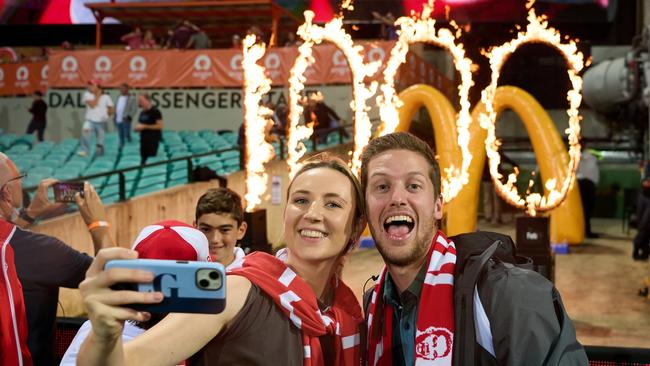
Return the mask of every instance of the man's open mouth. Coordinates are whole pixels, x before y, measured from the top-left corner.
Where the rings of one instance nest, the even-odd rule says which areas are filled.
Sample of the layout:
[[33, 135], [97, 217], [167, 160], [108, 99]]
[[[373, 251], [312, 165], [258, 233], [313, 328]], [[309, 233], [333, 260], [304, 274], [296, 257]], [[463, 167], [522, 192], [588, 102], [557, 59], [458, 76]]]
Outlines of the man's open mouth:
[[415, 225], [413, 218], [407, 215], [394, 215], [386, 218], [383, 225], [385, 230], [391, 237], [398, 238], [402, 238], [408, 235], [413, 229]]

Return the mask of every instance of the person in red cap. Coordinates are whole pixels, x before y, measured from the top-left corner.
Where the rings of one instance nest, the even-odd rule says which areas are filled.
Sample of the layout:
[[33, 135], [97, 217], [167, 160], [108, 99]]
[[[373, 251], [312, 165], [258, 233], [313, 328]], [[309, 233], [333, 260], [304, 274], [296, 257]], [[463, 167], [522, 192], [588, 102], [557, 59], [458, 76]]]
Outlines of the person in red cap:
[[82, 128], [81, 149], [78, 154], [86, 157], [89, 153], [91, 140], [93, 133], [96, 135], [96, 155], [102, 155], [104, 150], [104, 139], [109, 118], [113, 116], [114, 105], [110, 96], [102, 93], [99, 79], [93, 79], [88, 82], [87, 90], [83, 96], [83, 100], [86, 105], [86, 109], [85, 120]]
[[[138, 257], [144, 259], [160, 259], [194, 261], [213, 261], [209, 254], [208, 241], [202, 232], [191, 226], [177, 220], [167, 220], [146, 227], [142, 229], [132, 245], [132, 249], [138, 253]], [[88, 319], [80, 328], [62, 358], [61, 366], [68, 365], [72, 366], [76, 365], [77, 354], [82, 343], [86, 338], [91, 329], [91, 324]], [[122, 342], [128, 342], [138, 336], [164, 318], [165, 314], [156, 314], [156, 319], [151, 319], [146, 322], [125, 322], [122, 334]]]
[[[197, 203], [195, 213], [194, 229], [190, 230], [187, 225], [174, 221], [163, 222], [144, 228], [140, 233], [132, 248], [139, 253], [139, 258], [187, 260], [201, 260], [194, 258], [194, 251], [200, 252], [199, 257], [205, 257], [204, 248], [206, 246], [212, 261], [222, 263], [227, 269], [245, 256], [244, 251], [236, 243], [243, 238], [246, 232], [247, 224], [244, 220], [244, 212], [240, 195], [226, 187], [210, 188], [200, 197]], [[81, 344], [90, 330], [90, 322], [86, 322], [82, 326], [63, 357], [61, 365], [75, 365], [78, 351]], [[171, 225], [179, 236], [187, 238], [186, 243], [198, 243], [191, 249], [188, 245], [175, 245], [175, 241], [162, 243], [171, 234], [169, 230], [160, 230], [161, 225]], [[150, 327], [138, 327], [127, 321], [124, 328], [122, 339], [126, 342], [136, 337]], [[196, 228], [207, 237], [207, 244], [204, 245]], [[179, 223], [175, 225], [169, 223]]]
[[226, 283], [227, 298], [225, 310], [219, 314], [170, 314], [161, 322], [131, 342], [123, 345], [120, 337], [124, 320], [144, 321], [151, 315], [122, 307], [130, 303], [155, 303], [162, 300], [162, 293], [115, 292], [109, 289], [113, 284], [126, 281], [135, 282], [151, 282], [151, 274], [140, 271], [102, 271], [107, 260], [135, 258], [135, 254], [121, 248], [111, 248], [99, 253], [87, 275], [81, 291], [87, 313], [93, 324], [93, 330], [82, 346], [77, 361], [79, 365], [116, 364], [150, 365], [175, 364], [188, 358], [191, 365], [359, 365], [361, 360], [360, 332], [363, 322], [363, 315], [355, 295], [337, 275], [346, 254], [354, 248], [365, 225], [364, 198], [358, 181], [344, 161], [322, 154], [304, 164], [289, 185], [284, 215], [284, 234], [287, 250], [284, 259], [256, 251], [235, 262], [234, 268], [228, 271]]

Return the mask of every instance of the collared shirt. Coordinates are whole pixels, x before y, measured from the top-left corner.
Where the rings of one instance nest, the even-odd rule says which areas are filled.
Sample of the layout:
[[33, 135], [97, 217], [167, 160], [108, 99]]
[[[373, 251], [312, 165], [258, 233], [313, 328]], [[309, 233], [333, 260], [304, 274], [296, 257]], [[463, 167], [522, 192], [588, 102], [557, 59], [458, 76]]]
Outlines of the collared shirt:
[[384, 285], [384, 300], [386, 304], [390, 304], [393, 308], [392, 331], [392, 349], [393, 365], [398, 366], [405, 365], [413, 365], [415, 352], [414, 348], [416, 323], [417, 319], [418, 309], [423, 282], [425, 278], [428, 265], [428, 261], [424, 262], [415, 279], [405, 291], [400, 294], [389, 273], [387, 273], [387, 277]]
[[[85, 119], [91, 122], [98, 123], [107, 122], [109, 118], [108, 113], [108, 108], [115, 106], [110, 96], [106, 94], [101, 94], [99, 98], [95, 107], [86, 106], [86, 112]], [[95, 95], [87, 90], [84, 94], [83, 101], [85, 102], [95, 100]]]
[[124, 120], [124, 113], [127, 103], [129, 96], [127, 95], [120, 95], [117, 100], [116, 104], [116, 108], [115, 119], [116, 123], [122, 123]]
[[599, 169], [597, 159], [588, 149], [583, 149], [580, 162], [576, 174], [578, 179], [587, 179], [591, 181], [597, 186], [599, 182]]

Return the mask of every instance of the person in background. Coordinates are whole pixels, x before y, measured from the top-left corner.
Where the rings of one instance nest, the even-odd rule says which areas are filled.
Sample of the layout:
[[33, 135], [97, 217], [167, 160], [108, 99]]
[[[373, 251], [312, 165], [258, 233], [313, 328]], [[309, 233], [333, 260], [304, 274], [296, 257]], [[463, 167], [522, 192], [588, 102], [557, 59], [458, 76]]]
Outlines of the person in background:
[[315, 130], [314, 132], [319, 142], [323, 142], [327, 141], [327, 136], [331, 133], [333, 128], [341, 127], [341, 133], [344, 138], [348, 138], [348, 134], [342, 126], [343, 124], [341, 119], [334, 110], [325, 104], [323, 93], [318, 92], [310, 95], [310, 102], [312, 117], [315, 124]]
[[247, 229], [247, 224], [244, 220], [244, 212], [241, 197], [235, 192], [230, 189], [223, 187], [208, 189], [199, 199], [196, 206], [194, 226], [204, 234], [208, 238], [210, 254], [214, 261], [222, 264], [227, 267], [231, 266], [235, 260], [240, 259], [244, 257], [244, 252], [241, 248], [237, 246], [238, 241], [243, 239]]
[[164, 49], [168, 49], [173, 48], [174, 34], [174, 29], [168, 29], [162, 41], [162, 48]]
[[18, 365], [31, 366], [33, 362], [27, 343], [27, 320], [23, 294], [15, 266], [13, 249], [8, 243], [14, 233], [14, 225], [0, 217], [0, 249], [2, 253], [0, 260], [1, 271], [0, 272], [0, 365]]
[[[482, 177], [481, 187], [483, 191], [483, 210], [485, 222], [491, 222], [493, 225], [502, 223], [502, 208], [504, 203], [497, 193], [489, 170], [489, 162], [486, 156]], [[518, 164], [507, 156], [502, 150], [500, 153], [500, 163], [498, 169], [500, 174], [506, 176], [515, 169], [518, 169]]]
[[[135, 240], [131, 249], [138, 253], [138, 258], [143, 259], [175, 260], [180, 261], [213, 261], [209, 254], [207, 238], [198, 230], [182, 222], [174, 220], [166, 220], [143, 228]], [[77, 354], [82, 343], [88, 335], [92, 328], [91, 324], [88, 319], [81, 326], [65, 353], [59, 366], [72, 366], [76, 365]], [[137, 337], [147, 329], [151, 328], [166, 316], [166, 314], [156, 314], [156, 317], [146, 322], [125, 322], [121, 340], [126, 343]]]
[[212, 47], [212, 42], [206, 33], [196, 25], [189, 23], [189, 25], [193, 32], [190, 37], [185, 47], [187, 49], [208, 49]]
[[126, 44], [125, 49], [128, 50], [137, 50], [141, 49], [142, 45], [143, 39], [142, 31], [140, 27], [136, 26], [133, 31], [124, 35], [119, 39]]
[[62, 50], [69, 51], [74, 50], [75, 48], [74, 44], [70, 43], [70, 42], [66, 40], [62, 42], [61, 46]]
[[33, 101], [31, 107], [27, 110], [32, 114], [32, 118], [27, 128], [26, 134], [33, 134], [36, 130], [38, 141], [42, 142], [44, 139], [44, 131], [46, 127], [46, 115], [48, 107], [46, 103], [43, 99], [43, 95], [41, 91], [36, 91], [33, 95]]
[[264, 33], [261, 29], [261, 28], [255, 25], [253, 25], [247, 30], [246, 35], [254, 35], [256, 38], [256, 43], [263, 43], [266, 38]]
[[141, 137], [140, 142], [141, 164], [145, 164], [147, 159], [157, 155], [158, 148], [162, 137], [162, 130], [164, 126], [162, 114], [152, 103], [148, 93], [140, 93], [139, 98], [139, 105], [142, 109], [138, 119], [138, 123], [134, 129], [136, 132], [140, 132]]
[[[208, 254], [212, 261], [220, 263], [228, 269], [233, 265], [235, 261], [243, 258], [245, 254], [241, 248], [236, 246], [238, 241], [244, 237], [247, 225], [243, 218], [244, 213], [241, 198], [236, 192], [224, 187], [220, 187], [207, 190], [199, 199], [196, 206], [195, 217], [192, 230], [186, 224], [172, 220], [163, 222], [144, 228], [133, 244], [132, 249], [138, 252], [138, 258], [149, 259], [161, 259], [199, 261], [205, 261]], [[86, 321], [81, 327], [66, 352], [60, 366], [75, 366], [79, 348], [91, 329], [91, 321]], [[125, 322], [122, 339], [126, 343], [153, 326], [165, 315], [145, 323]]]
[[82, 156], [88, 156], [92, 134], [95, 133], [96, 137], [96, 155], [102, 155], [104, 150], [104, 140], [107, 127], [107, 122], [114, 112], [114, 105], [110, 96], [102, 93], [99, 79], [93, 79], [88, 82], [87, 91], [84, 93], [83, 100], [86, 105], [85, 121], [82, 128], [81, 149], [78, 154]]
[[633, 240], [633, 260], [648, 260], [650, 253], [650, 160], [645, 162], [642, 171], [641, 190], [638, 201], [637, 210], [638, 230], [636, 235]]
[[245, 126], [245, 122], [242, 122], [239, 127], [238, 132], [237, 144], [239, 148], [239, 157], [240, 169], [243, 170], [245, 169], [246, 155], [246, 143]]
[[395, 23], [396, 20], [394, 15], [389, 11], [385, 16], [373, 10], [372, 14], [374, 19], [379, 20], [381, 27], [380, 34], [383, 39], [390, 40], [397, 40], [399, 37], [396, 30]]
[[597, 238], [600, 236], [592, 231], [590, 221], [592, 216], [596, 198], [596, 190], [599, 180], [599, 169], [597, 159], [589, 148], [587, 142], [583, 140], [582, 142], [582, 153], [579, 165], [576, 174], [582, 202], [585, 226], [585, 236], [588, 238]]
[[275, 108], [273, 116], [274, 125], [272, 131], [275, 134], [282, 137], [286, 136], [286, 129], [288, 121], [288, 107], [284, 104], [280, 104]]
[[157, 49], [158, 45], [152, 31], [150, 30], [146, 30], [144, 36], [142, 43], [142, 49]]
[[[25, 175], [20, 173], [14, 163], [5, 155], [0, 152], [0, 227], [11, 230], [11, 234], [3, 238], [3, 249], [12, 251], [14, 268], [21, 285], [27, 324], [27, 344], [35, 365], [55, 366], [55, 324], [59, 291], [59, 287], [76, 288], [83, 279], [92, 259], [89, 255], [79, 252], [56, 238], [24, 230], [40, 218], [60, 208], [64, 204], [51, 202], [48, 198], [48, 189], [57, 181], [53, 179], [46, 179], [40, 182], [36, 195], [28, 207], [23, 209], [23, 200], [21, 179]], [[103, 205], [92, 185], [86, 182], [84, 188], [84, 198], [77, 194], [76, 201], [82, 218], [87, 226], [91, 236], [95, 253], [103, 248], [114, 246]], [[14, 303], [17, 314], [21, 312], [19, 302]], [[18, 365], [14, 362], [0, 362], [3, 365]], [[0, 306], [0, 313], [12, 310]], [[14, 332], [6, 333], [3, 328], [1, 338]], [[5, 327], [4, 320], [0, 320], [0, 327]]]
[[170, 48], [183, 49], [187, 46], [189, 40], [194, 31], [190, 22], [186, 20], [182, 20], [174, 29], [170, 44]]
[[297, 39], [296, 34], [292, 32], [288, 32], [290, 33], [287, 33], [287, 39], [284, 45], [284, 47], [296, 47], [302, 45], [302, 40]]
[[134, 95], [129, 93], [129, 84], [123, 83], [120, 87], [120, 94], [115, 103], [115, 123], [119, 138], [119, 146], [121, 150], [124, 145], [125, 141], [130, 142], [132, 141], [131, 136], [131, 123], [137, 112], [138, 104]]
[[242, 47], [242, 43], [241, 36], [237, 34], [233, 34], [231, 39], [232, 43], [232, 48], [237, 49], [243, 48]]
[[276, 127], [279, 123], [276, 117], [276, 108], [273, 102], [269, 100], [265, 103], [265, 107], [268, 108], [269, 112], [266, 116], [266, 124], [264, 129], [265, 141], [269, 143], [276, 142], [280, 141], [279, 135], [276, 131]]

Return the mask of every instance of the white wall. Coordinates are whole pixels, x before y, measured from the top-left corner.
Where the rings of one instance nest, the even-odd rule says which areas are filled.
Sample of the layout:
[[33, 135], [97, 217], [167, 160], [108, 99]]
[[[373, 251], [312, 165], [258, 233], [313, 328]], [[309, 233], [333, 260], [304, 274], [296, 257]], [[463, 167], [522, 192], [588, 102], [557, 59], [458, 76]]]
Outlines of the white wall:
[[[172, 130], [228, 129], [237, 131], [243, 119], [242, 89], [149, 89], [148, 91], [162, 112], [166, 128]], [[84, 116], [84, 106], [82, 102], [83, 89], [50, 89], [44, 97], [49, 106], [47, 116], [48, 122], [45, 138], [56, 141], [64, 138], [79, 137]], [[31, 105], [32, 97], [8, 97], [0, 99], [0, 126], [4, 131], [20, 134], [24, 133], [31, 117], [27, 109]], [[305, 90], [320, 90], [325, 96], [325, 101], [344, 119], [350, 123], [353, 114], [350, 105], [352, 90], [348, 84], [338, 86], [325, 86], [309, 87]], [[283, 88], [274, 88], [266, 97], [271, 99], [276, 105], [287, 102], [287, 90]], [[118, 95], [118, 90], [106, 90], [114, 98]]]
[[[243, 112], [241, 108], [241, 89], [152, 89], [148, 91], [157, 103], [162, 112], [166, 128], [172, 130], [228, 129], [237, 131], [243, 119]], [[46, 139], [57, 141], [64, 138], [79, 137], [84, 115], [84, 107], [81, 101], [83, 90], [77, 89], [57, 89], [48, 91], [45, 98], [48, 103], [48, 126], [46, 130]], [[31, 116], [27, 111], [32, 101], [30, 97], [17, 97], [13, 98], [0, 98], [0, 127], [6, 131], [20, 134], [24, 133]], [[324, 93], [327, 104], [334, 108], [339, 115], [350, 124], [353, 119], [353, 113], [350, 107], [353, 92], [348, 84], [339, 86], [321, 86], [307, 90], [318, 89]], [[529, 135], [518, 116], [508, 110], [500, 115], [497, 125], [497, 136], [502, 137], [524, 137]], [[581, 109], [583, 134], [588, 137], [608, 137], [607, 123], [601, 116], [588, 109]], [[568, 124], [568, 117], [565, 110], [547, 110], [562, 135]], [[275, 88], [267, 96], [276, 104], [287, 103], [287, 90], [282, 88]], [[370, 109], [370, 117], [376, 121], [378, 117], [378, 109], [373, 98], [367, 102]], [[109, 94], [114, 97], [118, 94], [116, 90], [108, 90]]]

